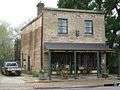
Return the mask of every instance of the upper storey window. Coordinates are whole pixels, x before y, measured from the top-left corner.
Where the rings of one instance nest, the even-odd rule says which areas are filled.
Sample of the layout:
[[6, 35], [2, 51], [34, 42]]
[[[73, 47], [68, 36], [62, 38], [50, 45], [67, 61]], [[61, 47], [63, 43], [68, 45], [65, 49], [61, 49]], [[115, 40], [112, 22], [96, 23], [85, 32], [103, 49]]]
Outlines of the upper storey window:
[[68, 32], [68, 19], [60, 18], [58, 18], [58, 34], [67, 34]]
[[84, 21], [85, 27], [85, 34], [93, 34], [93, 21], [91, 20], [86, 20]]

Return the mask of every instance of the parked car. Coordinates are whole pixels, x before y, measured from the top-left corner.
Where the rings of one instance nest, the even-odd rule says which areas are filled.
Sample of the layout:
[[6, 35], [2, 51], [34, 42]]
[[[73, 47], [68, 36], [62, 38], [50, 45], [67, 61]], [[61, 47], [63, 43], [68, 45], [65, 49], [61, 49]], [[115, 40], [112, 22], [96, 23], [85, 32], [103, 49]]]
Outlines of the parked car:
[[1, 73], [4, 75], [17, 75], [17, 76], [21, 75], [21, 68], [19, 67], [17, 62], [4, 62], [2, 65], [1, 69]]

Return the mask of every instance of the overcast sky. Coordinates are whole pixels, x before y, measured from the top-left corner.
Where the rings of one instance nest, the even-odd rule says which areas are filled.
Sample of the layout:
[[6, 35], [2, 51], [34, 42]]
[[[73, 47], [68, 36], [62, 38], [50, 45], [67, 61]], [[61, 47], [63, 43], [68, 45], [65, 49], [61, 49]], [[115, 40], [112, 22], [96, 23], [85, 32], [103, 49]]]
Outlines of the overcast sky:
[[[12, 25], [10, 26], [16, 27], [18, 26], [29, 19], [34, 19], [32, 18], [36, 17], [37, 12], [36, 9], [37, 11], [36, 7], [37, 3], [41, 0], [0, 0], [0, 20], [8, 22], [10, 24]], [[56, 9], [57, 5], [57, 0], [42, 0], [40, 1], [44, 2], [46, 7], [55, 7]]]

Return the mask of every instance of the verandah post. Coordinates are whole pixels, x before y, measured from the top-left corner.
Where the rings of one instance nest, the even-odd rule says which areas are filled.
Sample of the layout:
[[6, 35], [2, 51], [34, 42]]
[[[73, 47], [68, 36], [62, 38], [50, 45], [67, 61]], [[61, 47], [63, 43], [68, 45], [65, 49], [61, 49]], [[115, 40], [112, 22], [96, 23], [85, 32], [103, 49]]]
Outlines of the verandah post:
[[49, 49], [48, 54], [48, 67], [49, 71], [48, 72], [49, 80], [51, 80], [51, 51]]
[[100, 75], [100, 61], [99, 50], [97, 53], [97, 76], [99, 79]]
[[74, 66], [75, 64], [74, 68], [75, 72], [74, 75], [75, 73], [75, 79], [77, 75], [77, 67], [76, 56], [76, 51], [74, 51]]

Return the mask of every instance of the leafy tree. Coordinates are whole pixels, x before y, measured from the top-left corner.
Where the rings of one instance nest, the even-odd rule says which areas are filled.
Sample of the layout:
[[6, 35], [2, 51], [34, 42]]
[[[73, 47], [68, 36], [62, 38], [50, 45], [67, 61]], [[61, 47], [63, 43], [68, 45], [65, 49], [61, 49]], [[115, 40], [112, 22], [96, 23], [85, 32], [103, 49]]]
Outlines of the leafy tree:
[[[92, 2], [90, 6], [93, 8], [94, 8], [99, 11], [104, 11], [105, 13], [105, 22], [106, 20], [105, 27], [106, 37], [108, 40], [110, 47], [112, 47], [112, 49], [115, 43], [116, 45], [116, 42], [119, 46], [120, 42], [119, 44], [120, 40], [120, 37], [116, 35], [118, 34], [116, 34], [120, 29], [120, 0], [96, 0]], [[113, 12], [114, 9], [115, 12]]]
[[[119, 50], [120, 48], [120, 36], [117, 35], [118, 31], [120, 31], [120, 5], [119, 7], [120, 3], [120, 0], [105, 0], [104, 7], [105, 7], [106, 17], [106, 26], [105, 24], [106, 28], [106, 36], [108, 40], [108, 42], [109, 42], [111, 47], [115, 47], [116, 50]], [[113, 11], [113, 10], [115, 10], [114, 14]]]
[[13, 29], [11, 28], [10, 28], [9, 24], [8, 24], [4, 22], [0, 22], [0, 60], [10, 60], [14, 58], [14, 54], [13, 43], [14, 43], [13, 36], [13, 32], [12, 34]]
[[90, 4], [90, 8], [98, 11], [103, 11], [107, 14], [105, 15], [112, 15], [113, 14], [112, 10], [115, 9], [119, 17], [120, 13], [120, 8], [119, 10], [120, 4], [120, 0], [92, 0]]
[[[118, 7], [120, 2], [120, 0], [105, 0], [105, 2], [103, 4], [105, 15], [105, 22], [106, 20], [105, 26], [106, 38], [108, 39], [109, 45], [112, 49], [113, 47], [115, 51], [118, 52], [120, 49], [120, 36], [117, 35], [117, 32], [120, 31], [120, 8]], [[108, 69], [109, 69], [111, 73], [116, 73], [118, 70], [118, 54], [116, 53], [109, 54], [109, 57], [107, 58], [108, 62]], [[114, 13], [113, 10], [116, 10]]]
[[92, 0], [89, 6], [92, 10], [103, 11], [104, 7], [103, 6], [103, 2], [104, 4], [103, 0]]
[[15, 54], [13, 55], [15, 55], [15, 59], [16, 61], [20, 61], [21, 49], [21, 42], [20, 38], [16, 38], [14, 44], [14, 50]]
[[120, 7], [119, 9], [120, 5], [120, 0], [105, 0], [105, 1], [104, 5], [106, 14], [112, 15], [110, 14], [112, 14], [112, 10], [115, 9], [116, 9], [116, 11], [119, 17], [120, 15]]
[[93, 0], [59, 0], [57, 5], [58, 5], [59, 8], [64, 8], [77, 9], [89, 9], [87, 10], [91, 9], [89, 7], [89, 3]]

